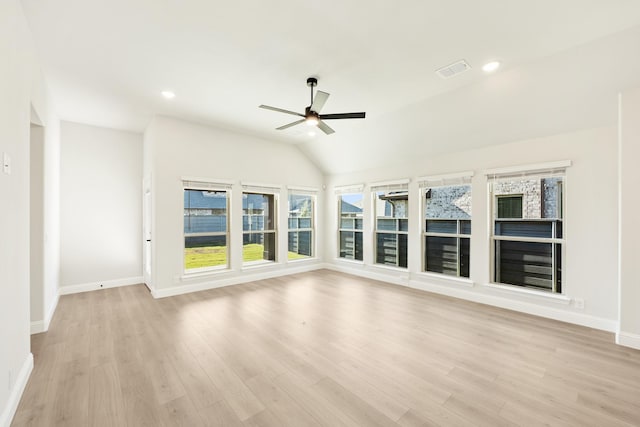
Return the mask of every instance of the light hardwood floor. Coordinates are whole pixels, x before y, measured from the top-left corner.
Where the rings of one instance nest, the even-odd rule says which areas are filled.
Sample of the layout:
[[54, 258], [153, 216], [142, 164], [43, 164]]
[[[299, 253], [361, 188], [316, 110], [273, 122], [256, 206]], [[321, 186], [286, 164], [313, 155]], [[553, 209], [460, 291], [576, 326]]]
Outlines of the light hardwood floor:
[[613, 334], [323, 270], [154, 301], [143, 284], [61, 297], [50, 331], [31, 338], [36, 365], [12, 425], [65, 426], [400, 426], [538, 425], [609, 426], [640, 425], [640, 352], [614, 345]]

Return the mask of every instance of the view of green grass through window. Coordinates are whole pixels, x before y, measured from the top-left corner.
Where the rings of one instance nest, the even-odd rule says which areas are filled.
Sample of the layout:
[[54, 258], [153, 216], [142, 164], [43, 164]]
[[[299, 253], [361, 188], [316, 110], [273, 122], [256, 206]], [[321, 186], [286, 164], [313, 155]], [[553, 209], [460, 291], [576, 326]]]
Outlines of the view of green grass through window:
[[242, 194], [243, 210], [243, 264], [252, 264], [260, 262], [275, 262], [277, 258], [276, 241], [276, 219], [275, 194], [268, 194], [245, 192]]
[[203, 269], [228, 265], [228, 252], [227, 248], [228, 236], [228, 223], [227, 219], [228, 205], [228, 195], [226, 191], [215, 191], [185, 188], [184, 194], [184, 265], [186, 270]]

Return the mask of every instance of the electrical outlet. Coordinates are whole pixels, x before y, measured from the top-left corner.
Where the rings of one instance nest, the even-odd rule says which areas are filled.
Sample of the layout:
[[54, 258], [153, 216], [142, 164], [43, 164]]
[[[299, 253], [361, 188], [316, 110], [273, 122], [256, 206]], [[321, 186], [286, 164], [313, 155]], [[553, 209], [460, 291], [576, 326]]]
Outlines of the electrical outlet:
[[3, 173], [9, 175], [11, 174], [11, 158], [8, 153], [4, 152], [3, 155], [2, 163], [3, 167]]
[[580, 298], [575, 298], [574, 301], [574, 305], [576, 309], [578, 309], [583, 310], [585, 307], [585, 303], [584, 299]]

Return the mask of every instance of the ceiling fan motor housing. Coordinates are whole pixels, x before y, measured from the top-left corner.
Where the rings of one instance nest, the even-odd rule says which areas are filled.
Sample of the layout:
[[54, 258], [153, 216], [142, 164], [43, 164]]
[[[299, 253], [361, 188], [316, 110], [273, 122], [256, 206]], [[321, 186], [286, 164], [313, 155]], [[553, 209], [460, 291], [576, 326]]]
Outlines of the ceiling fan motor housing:
[[307, 106], [306, 108], [305, 106], [305, 117], [307, 118], [312, 117], [316, 117], [314, 118], [319, 119], [319, 114], [316, 112], [311, 110], [311, 106]]

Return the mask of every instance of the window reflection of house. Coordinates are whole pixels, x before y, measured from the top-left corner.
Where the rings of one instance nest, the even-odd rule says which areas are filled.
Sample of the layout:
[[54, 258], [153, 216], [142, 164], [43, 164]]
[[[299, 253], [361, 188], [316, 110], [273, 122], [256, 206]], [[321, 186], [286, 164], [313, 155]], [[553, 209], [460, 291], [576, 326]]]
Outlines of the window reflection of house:
[[376, 193], [376, 263], [386, 265], [390, 265], [405, 268], [407, 267], [408, 231], [408, 190], [402, 190], [400, 191], [391, 191], [385, 192], [381, 191]]
[[456, 185], [438, 186], [424, 189], [424, 194], [423, 249], [424, 264], [422, 271], [460, 277], [469, 277], [470, 267], [471, 200], [471, 186], [467, 184], [454, 184]]
[[[243, 197], [243, 247], [247, 248], [250, 245], [262, 245], [262, 261], [276, 262], [276, 242], [277, 238], [275, 224], [275, 194], [265, 194], [244, 192]], [[243, 251], [243, 261], [246, 263], [255, 262], [255, 255], [247, 251]]]
[[288, 226], [289, 230], [288, 237], [288, 250], [290, 259], [313, 256], [313, 229], [314, 225], [313, 221], [314, 207], [313, 205], [314, 197], [310, 195], [294, 194], [289, 194], [289, 203]]
[[493, 254], [494, 252], [493, 280], [498, 283], [527, 287], [558, 293], [562, 293], [562, 257], [563, 235], [562, 204], [563, 178], [559, 176], [553, 177], [528, 177], [497, 180], [492, 184], [494, 199]]
[[344, 194], [339, 197], [339, 210], [340, 214], [339, 223], [339, 254], [340, 258], [363, 261], [363, 214], [362, 203], [363, 197], [361, 193], [353, 194]]

